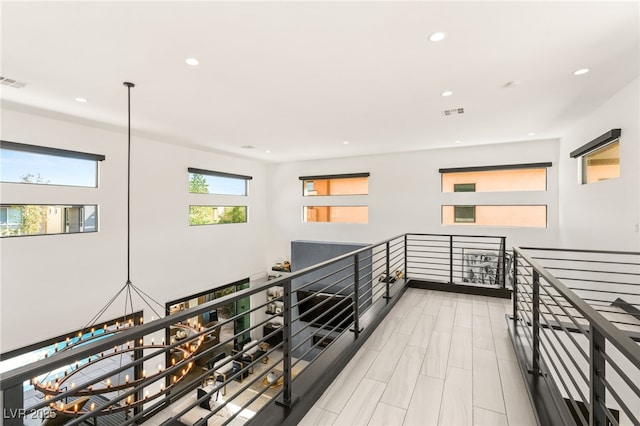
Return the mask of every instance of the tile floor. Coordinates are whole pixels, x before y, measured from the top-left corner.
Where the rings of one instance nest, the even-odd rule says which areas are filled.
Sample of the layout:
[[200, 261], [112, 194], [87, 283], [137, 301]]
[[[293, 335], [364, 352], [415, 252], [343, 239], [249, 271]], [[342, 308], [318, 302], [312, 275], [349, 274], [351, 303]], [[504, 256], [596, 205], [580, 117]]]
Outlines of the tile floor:
[[530, 403], [507, 331], [505, 316], [512, 309], [510, 300], [415, 289], [408, 289], [406, 293], [343, 371], [303, 419], [300, 425], [452, 425], [537, 425]]

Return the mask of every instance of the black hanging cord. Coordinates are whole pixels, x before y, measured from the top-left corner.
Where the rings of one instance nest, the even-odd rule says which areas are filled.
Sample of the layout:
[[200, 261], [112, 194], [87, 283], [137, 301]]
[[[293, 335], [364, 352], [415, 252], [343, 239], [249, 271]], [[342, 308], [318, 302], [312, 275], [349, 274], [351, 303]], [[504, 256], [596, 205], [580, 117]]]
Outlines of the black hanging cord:
[[130, 253], [131, 215], [130, 211], [131, 195], [131, 101], [130, 92], [132, 87], [135, 87], [135, 84], [130, 82], [124, 82], [123, 85], [127, 87], [128, 97], [127, 102], [128, 100], [128, 168], [127, 197], [127, 284], [131, 284], [130, 275], [130, 263], [131, 257]]

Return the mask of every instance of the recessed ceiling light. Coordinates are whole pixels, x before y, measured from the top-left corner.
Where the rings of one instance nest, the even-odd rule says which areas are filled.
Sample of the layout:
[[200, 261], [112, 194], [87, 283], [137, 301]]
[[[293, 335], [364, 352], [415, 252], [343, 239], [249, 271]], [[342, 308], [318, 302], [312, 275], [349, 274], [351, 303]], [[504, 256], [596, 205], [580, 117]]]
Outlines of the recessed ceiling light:
[[453, 95], [453, 92], [451, 91], [445, 91], [441, 93], [441, 96], [446, 97]]
[[79, 97], [78, 97], [74, 99], [78, 102], [85, 103], [87, 102], [87, 99]]
[[435, 32], [429, 36], [429, 40], [433, 42], [438, 42], [442, 40], [446, 37], [446, 33], [442, 32]]
[[345, 145], [347, 145], [351, 142], [347, 141], [344, 141], [343, 144]]
[[188, 65], [192, 66], [196, 66], [200, 63], [199, 62], [196, 58], [187, 58], [185, 61]]
[[537, 134], [534, 132], [530, 132], [529, 131], [528, 136], [534, 136]]
[[460, 140], [456, 140], [455, 142], [456, 144], [460, 144], [462, 142]]
[[573, 74], [577, 76], [578, 75], [582, 75], [587, 73], [591, 70], [587, 68], [582, 68], [584, 69], [579, 69], [574, 72]]
[[271, 153], [271, 151], [269, 150], [265, 150], [265, 153]]

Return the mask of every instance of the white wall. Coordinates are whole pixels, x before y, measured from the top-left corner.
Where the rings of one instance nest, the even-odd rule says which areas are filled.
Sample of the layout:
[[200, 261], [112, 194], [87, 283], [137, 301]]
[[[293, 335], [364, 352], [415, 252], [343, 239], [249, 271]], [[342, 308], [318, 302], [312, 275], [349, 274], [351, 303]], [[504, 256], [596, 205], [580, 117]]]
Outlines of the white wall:
[[[103, 154], [107, 157], [100, 165], [100, 187], [92, 188], [7, 184], [0, 185], [2, 203], [76, 204], [99, 204], [99, 233], [39, 236], [1, 239], [0, 353], [82, 327], [126, 283], [126, 211], [127, 191], [126, 134], [5, 108], [2, 112], [2, 140]], [[138, 137], [132, 136], [132, 188], [131, 281], [161, 303], [227, 283], [264, 271], [266, 208], [265, 165], [257, 162], [179, 147]], [[253, 176], [247, 197], [218, 196], [188, 193], [188, 166]], [[188, 204], [219, 204], [248, 205], [249, 223], [188, 227]], [[120, 300], [102, 319], [107, 319], [124, 314], [124, 299]], [[136, 308], [144, 307], [139, 301]]]
[[[636, 79], [576, 125], [561, 141], [560, 158], [560, 246], [570, 248], [587, 248], [591, 249], [640, 251], [640, 236], [638, 229], [640, 218], [640, 139], [639, 79]], [[578, 184], [578, 171], [581, 164], [579, 159], [570, 159], [569, 153], [613, 128], [622, 128], [622, 133], [620, 141], [621, 174], [619, 178], [586, 185]]]
[[[289, 256], [291, 240], [311, 240], [364, 243], [374, 243], [407, 232], [426, 233], [506, 235], [508, 247], [515, 245], [535, 245], [552, 246], [556, 244], [558, 233], [558, 187], [557, 176], [558, 140], [542, 140], [537, 141], [445, 149], [417, 152], [311, 161], [270, 165], [268, 191], [270, 211], [269, 241], [271, 260], [276, 261]], [[500, 165], [539, 162], [552, 162], [553, 166], [548, 170], [548, 191], [520, 193], [441, 193], [440, 168]], [[508, 204], [515, 203], [548, 204], [548, 228], [524, 228], [465, 226], [441, 226], [441, 204]], [[348, 173], [370, 172], [368, 196], [303, 197], [299, 176]], [[302, 223], [302, 205], [348, 205], [367, 204], [369, 208], [369, 224], [318, 223]]]

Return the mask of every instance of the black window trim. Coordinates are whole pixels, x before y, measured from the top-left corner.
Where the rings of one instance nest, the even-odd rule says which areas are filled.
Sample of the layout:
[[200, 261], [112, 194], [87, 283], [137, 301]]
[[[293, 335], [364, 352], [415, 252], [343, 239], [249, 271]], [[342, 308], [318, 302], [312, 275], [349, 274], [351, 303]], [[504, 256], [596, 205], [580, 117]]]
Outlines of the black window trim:
[[95, 154], [83, 152], [62, 149], [14, 142], [4, 140], [0, 140], [0, 149], [4, 149], [38, 154], [77, 159], [96, 161], [104, 161], [106, 157], [101, 154]]
[[[465, 192], [476, 192], [476, 183], [472, 183], [470, 182], [468, 183], [455, 183], [453, 184], [454, 188], [454, 191], [452, 191], [458, 193]], [[464, 185], [467, 186], [473, 186], [473, 189], [471, 190], [463, 190], [459, 191], [455, 190], [457, 189]]]
[[[477, 216], [476, 209], [477, 205], [453, 205], [454, 209], [454, 223], [476, 223], [476, 214]], [[470, 218], [470, 220], [466, 220], [466, 218], [461, 220], [459, 220], [459, 218], [456, 214], [458, 208], [473, 208], [473, 218]]]
[[501, 170], [524, 169], [530, 169], [547, 168], [552, 167], [552, 162], [542, 162], [540, 163], [533, 163], [515, 164], [503, 165], [481, 166], [466, 167], [450, 168], [440, 168], [438, 172], [442, 174], [449, 173], [471, 172], [486, 171]]
[[242, 175], [230, 173], [217, 171], [214, 171], [203, 169], [189, 167], [188, 172], [190, 173], [202, 175], [214, 176], [232, 178], [246, 180], [251, 180], [254, 178], [251, 176]]
[[345, 179], [350, 178], [369, 177], [371, 173], [367, 172], [360, 173], [337, 174], [325, 175], [303, 176], [299, 176], [299, 179], [304, 181], [309, 180], [332, 179]]
[[570, 153], [570, 158], [576, 158], [582, 156], [591, 152], [607, 144], [620, 138], [621, 134], [621, 129], [617, 128], [609, 131], [605, 133], [594, 139], [588, 143], [578, 148]]

